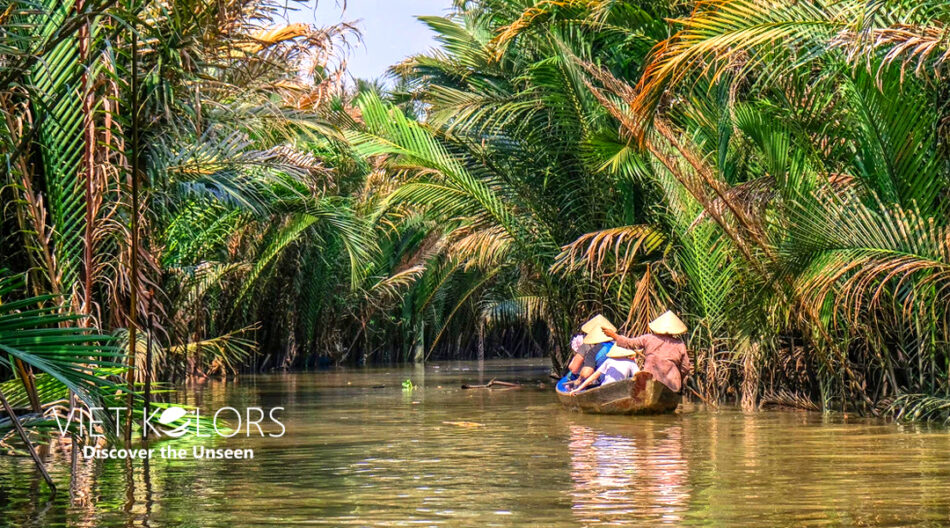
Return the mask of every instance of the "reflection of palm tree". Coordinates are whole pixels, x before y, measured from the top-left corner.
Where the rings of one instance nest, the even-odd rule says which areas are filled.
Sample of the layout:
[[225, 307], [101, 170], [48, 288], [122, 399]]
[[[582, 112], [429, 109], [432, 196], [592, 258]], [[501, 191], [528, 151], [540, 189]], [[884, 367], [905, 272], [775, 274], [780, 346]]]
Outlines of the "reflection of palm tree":
[[621, 520], [650, 520], [654, 522], [679, 522], [689, 499], [686, 461], [682, 454], [682, 427], [676, 424], [657, 430], [654, 424], [644, 424], [643, 428], [626, 430], [623, 434], [604, 434], [586, 426], [571, 425], [570, 430], [571, 477], [573, 482], [573, 509], [577, 518], [586, 524], [612, 523]]

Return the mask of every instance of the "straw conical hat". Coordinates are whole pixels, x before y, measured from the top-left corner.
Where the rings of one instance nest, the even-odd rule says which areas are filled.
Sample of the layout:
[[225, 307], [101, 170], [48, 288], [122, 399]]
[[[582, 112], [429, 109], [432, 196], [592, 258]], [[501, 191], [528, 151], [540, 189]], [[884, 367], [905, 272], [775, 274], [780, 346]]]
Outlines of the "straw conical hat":
[[603, 331], [602, 327], [598, 326], [590, 332], [585, 335], [583, 342], [585, 344], [589, 344], [589, 345], [602, 343], [610, 341], [614, 339], [606, 335]]
[[688, 327], [671, 311], [667, 311], [647, 325], [652, 333], [659, 334], [678, 335], [686, 332]]
[[602, 315], [598, 314], [583, 325], [582, 324], [581, 330], [583, 333], [588, 334], [603, 327], [607, 328], [615, 332], [617, 329], [607, 318]]
[[633, 350], [618, 346], [619, 345], [613, 345], [607, 354], [607, 357], [612, 358], [622, 358], [634, 356], [637, 353]]

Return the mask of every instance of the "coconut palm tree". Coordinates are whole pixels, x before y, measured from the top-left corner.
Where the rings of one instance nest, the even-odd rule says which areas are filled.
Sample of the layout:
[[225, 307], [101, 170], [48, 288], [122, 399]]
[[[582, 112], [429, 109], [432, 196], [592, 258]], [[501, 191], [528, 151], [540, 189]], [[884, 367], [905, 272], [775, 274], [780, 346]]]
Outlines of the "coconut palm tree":
[[[372, 247], [345, 197], [334, 196], [333, 174], [316, 155], [339, 134], [321, 112], [338, 88], [340, 74], [331, 63], [333, 46], [353, 35], [350, 27], [317, 28], [300, 24], [276, 26], [271, 4], [256, 2], [12, 2], [3, 16], [0, 101], [3, 113], [3, 172], [2, 253], [0, 265], [26, 273], [28, 286], [6, 287], [2, 298], [13, 317], [33, 305], [36, 333], [51, 336], [33, 348], [9, 348], [0, 376], [22, 380], [22, 393], [6, 391], [16, 401], [20, 394], [41, 414], [63, 389], [73, 392], [85, 406], [106, 388], [115, 393], [117, 375], [129, 375], [123, 396], [134, 397], [133, 382], [213, 370], [227, 373], [238, 368], [255, 346], [256, 314], [248, 311], [248, 292], [267, 281], [278, 282], [268, 268], [294, 244], [306, 246], [311, 255], [336, 240], [355, 277]], [[19, 344], [34, 328], [11, 326], [0, 338]], [[123, 356], [114, 345], [127, 347]]]
[[931, 82], [939, 72], [940, 43], [917, 40], [922, 46], [912, 51], [905, 39], [933, 32], [946, 19], [945, 6], [896, 3], [886, 9], [861, 3], [803, 4], [734, 1], [704, 5], [676, 23], [677, 32], [656, 46], [644, 74], [634, 86], [591, 69], [614, 100], [603, 99], [635, 143], [660, 159], [674, 146], [668, 173], [677, 176], [676, 158], [692, 166], [676, 180], [702, 203], [705, 221], [715, 221], [729, 236], [741, 266], [764, 271], [756, 282], [782, 305], [778, 311], [754, 301], [740, 313], [773, 313], [768, 333], [736, 331], [756, 352], [752, 376], [775, 374], [766, 364], [786, 365], [803, 345], [814, 372], [814, 386], [823, 403], [867, 402], [870, 406], [897, 397], [906, 405], [912, 399], [900, 394], [944, 392], [945, 293], [947, 164], [939, 136], [943, 97]]
[[[934, 82], [943, 73], [945, 6], [896, 3], [887, 7], [848, 2], [797, 4], [739, 0], [698, 5], [619, 2], [523, 2], [490, 0], [459, 3], [453, 16], [423, 18], [437, 34], [442, 49], [395, 66], [410, 95], [425, 105], [425, 123], [411, 122], [393, 108], [367, 98], [361, 107], [368, 126], [349, 135], [360, 155], [384, 159], [389, 171], [410, 176], [391, 194], [387, 207], [406, 206], [439, 221], [445, 256], [482, 276], [482, 322], [503, 311], [545, 321], [558, 342], [591, 306], [617, 305], [631, 331], [643, 328], [653, 310], [674, 305], [692, 321], [691, 345], [698, 351], [696, 387], [712, 400], [737, 392], [745, 405], [814, 399], [827, 407], [857, 403], [876, 413], [891, 399], [945, 391], [945, 228], [947, 181], [946, 143], [939, 138], [947, 96]], [[944, 409], [930, 398], [928, 409]]]

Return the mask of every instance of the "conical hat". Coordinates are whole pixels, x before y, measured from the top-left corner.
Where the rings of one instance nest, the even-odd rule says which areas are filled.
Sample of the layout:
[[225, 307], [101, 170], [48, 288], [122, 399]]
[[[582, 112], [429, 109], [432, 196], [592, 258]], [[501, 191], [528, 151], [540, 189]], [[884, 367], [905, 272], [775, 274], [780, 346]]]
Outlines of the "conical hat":
[[613, 339], [605, 334], [599, 325], [590, 332], [585, 335], [583, 342], [585, 344], [589, 344], [589, 345], [602, 343], [606, 342], [613, 341]]
[[633, 350], [618, 346], [619, 345], [613, 345], [607, 354], [607, 357], [612, 358], [620, 358], [631, 357], [637, 353]]
[[647, 325], [652, 333], [658, 334], [677, 335], [685, 333], [687, 329], [686, 325], [673, 312], [668, 310]]
[[598, 314], [587, 322], [581, 327], [581, 331], [587, 334], [604, 327], [616, 332], [617, 329], [607, 318], [602, 315]]

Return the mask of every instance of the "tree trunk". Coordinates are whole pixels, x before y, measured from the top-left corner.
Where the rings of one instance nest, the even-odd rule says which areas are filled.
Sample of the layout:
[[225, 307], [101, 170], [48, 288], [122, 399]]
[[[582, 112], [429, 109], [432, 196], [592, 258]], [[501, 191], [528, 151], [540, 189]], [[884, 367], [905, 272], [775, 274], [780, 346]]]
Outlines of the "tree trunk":
[[131, 233], [130, 252], [130, 301], [128, 322], [129, 344], [129, 369], [126, 376], [127, 386], [127, 401], [126, 418], [124, 434], [126, 444], [131, 446], [132, 424], [132, 408], [134, 400], [133, 390], [134, 386], [137, 328], [137, 296], [139, 284], [138, 269], [138, 256], [139, 242], [138, 237], [139, 203], [138, 199], [139, 141], [139, 113], [137, 67], [138, 51], [137, 32], [133, 30], [131, 38], [131, 80], [130, 84], [131, 94], [131, 132], [132, 138], [130, 162], [131, 196], [130, 235]]
[[413, 362], [416, 364], [423, 364], [425, 360], [425, 349], [424, 326], [424, 322], [420, 320], [417, 324], [416, 327], [415, 337], [413, 345]]
[[484, 361], [484, 325], [480, 321], [477, 325], [478, 340], [477, 345], [477, 358], [480, 363]]

